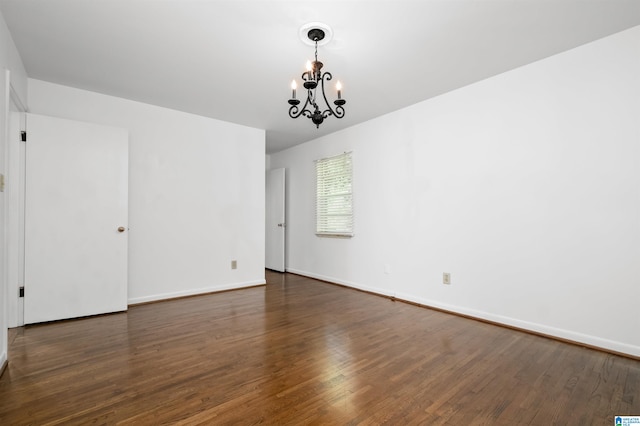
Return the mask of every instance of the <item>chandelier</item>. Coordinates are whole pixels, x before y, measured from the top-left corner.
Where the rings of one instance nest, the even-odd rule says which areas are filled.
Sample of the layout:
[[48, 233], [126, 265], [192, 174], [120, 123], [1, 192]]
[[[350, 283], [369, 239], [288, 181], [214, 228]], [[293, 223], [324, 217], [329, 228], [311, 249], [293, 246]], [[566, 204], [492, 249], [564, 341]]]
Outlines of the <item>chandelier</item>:
[[[336, 85], [337, 95], [337, 99], [332, 103], [336, 106], [332, 108], [325, 92], [325, 82], [332, 80], [332, 74], [329, 72], [322, 72], [323, 63], [318, 60], [318, 42], [325, 38], [325, 31], [317, 27], [312, 27], [307, 34], [308, 39], [315, 45], [315, 60], [307, 62], [306, 70], [301, 77], [304, 89], [306, 89], [306, 96], [304, 104], [299, 108], [300, 101], [296, 96], [297, 83], [295, 79], [291, 83], [292, 94], [292, 98], [287, 101], [291, 105], [289, 109], [289, 116], [294, 119], [303, 115], [311, 120], [318, 127], [328, 117], [332, 115], [340, 119], [344, 117], [345, 112], [343, 106], [346, 102], [341, 96], [342, 84], [338, 81]], [[323, 101], [326, 108], [321, 108], [317, 103]], [[321, 94], [321, 99], [317, 96]]]

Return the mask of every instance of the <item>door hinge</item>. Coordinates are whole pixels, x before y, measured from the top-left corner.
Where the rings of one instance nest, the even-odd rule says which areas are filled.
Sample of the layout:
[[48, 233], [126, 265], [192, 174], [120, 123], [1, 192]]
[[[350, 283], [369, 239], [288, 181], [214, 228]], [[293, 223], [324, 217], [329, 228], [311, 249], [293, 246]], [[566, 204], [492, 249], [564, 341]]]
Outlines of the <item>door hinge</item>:
[[19, 297], [22, 298], [24, 297], [24, 287], [20, 287], [19, 290]]
[[21, 140], [22, 142], [26, 142], [27, 140], [27, 132], [25, 131], [21, 131]]

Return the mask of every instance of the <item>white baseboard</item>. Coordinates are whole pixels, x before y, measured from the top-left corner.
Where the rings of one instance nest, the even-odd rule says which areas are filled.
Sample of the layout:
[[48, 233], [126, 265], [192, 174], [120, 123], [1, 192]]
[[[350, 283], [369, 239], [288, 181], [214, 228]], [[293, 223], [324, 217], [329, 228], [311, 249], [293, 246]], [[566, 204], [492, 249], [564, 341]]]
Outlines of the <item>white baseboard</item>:
[[405, 301], [453, 313], [515, 328], [575, 343], [628, 355], [636, 358], [640, 357], [640, 346], [631, 345], [623, 342], [614, 341], [596, 336], [588, 335], [574, 331], [557, 328], [540, 324], [472, 309], [455, 305], [452, 305], [429, 299], [420, 298], [410, 294], [389, 292], [388, 290], [365, 286], [352, 282], [290, 268], [287, 268], [288, 272], [361, 290], [388, 297], [393, 297]]
[[291, 273], [308, 277], [332, 283], [338, 284], [357, 289], [393, 298], [394, 294], [383, 289], [365, 286], [354, 282], [342, 280], [332, 277], [326, 276], [319, 274], [312, 273], [291, 268], [287, 268], [286, 271]]
[[451, 305], [428, 299], [421, 298], [406, 294], [396, 294], [396, 298], [426, 306], [466, 316], [528, 331], [588, 346], [607, 350], [636, 357], [640, 357], [640, 347], [599, 337], [559, 328], [490, 313], [458, 306]]
[[239, 283], [233, 283], [200, 288], [174, 292], [157, 294], [153, 295], [131, 298], [128, 299], [128, 305], [132, 305], [176, 298], [197, 295], [210, 293], [256, 286], [266, 284], [266, 280], [256, 280], [252, 281], [248, 281]]

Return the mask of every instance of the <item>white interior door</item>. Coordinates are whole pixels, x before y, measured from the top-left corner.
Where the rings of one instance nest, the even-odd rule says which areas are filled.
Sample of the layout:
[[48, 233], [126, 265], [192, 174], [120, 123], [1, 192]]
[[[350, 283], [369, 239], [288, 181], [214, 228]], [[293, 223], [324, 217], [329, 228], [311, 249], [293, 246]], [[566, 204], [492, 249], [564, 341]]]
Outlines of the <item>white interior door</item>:
[[266, 171], [266, 220], [265, 224], [266, 234], [266, 248], [265, 252], [266, 256], [265, 264], [266, 268], [282, 272], [286, 271], [285, 270], [285, 169], [283, 168]]
[[25, 324], [127, 310], [128, 137], [127, 130], [36, 115], [27, 114], [25, 228], [25, 295], [24, 306]]

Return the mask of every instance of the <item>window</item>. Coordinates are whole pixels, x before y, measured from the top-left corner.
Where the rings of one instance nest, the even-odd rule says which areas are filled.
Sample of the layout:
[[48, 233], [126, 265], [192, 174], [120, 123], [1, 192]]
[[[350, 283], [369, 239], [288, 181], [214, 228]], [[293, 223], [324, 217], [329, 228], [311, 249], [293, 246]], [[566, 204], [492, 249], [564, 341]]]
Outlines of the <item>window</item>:
[[351, 151], [333, 157], [316, 160], [316, 234], [334, 236], [353, 236], [353, 225], [352, 160]]

